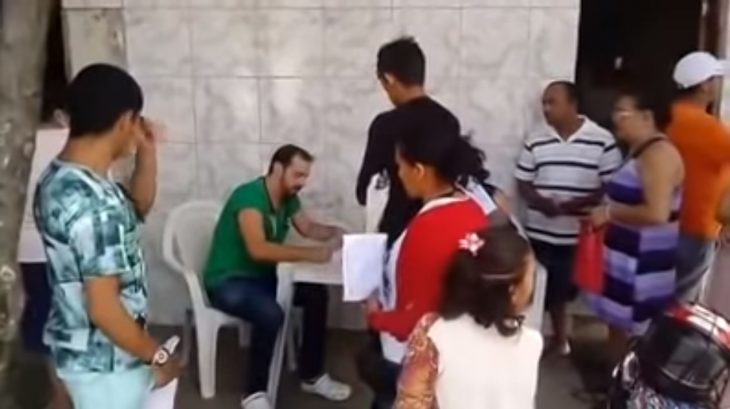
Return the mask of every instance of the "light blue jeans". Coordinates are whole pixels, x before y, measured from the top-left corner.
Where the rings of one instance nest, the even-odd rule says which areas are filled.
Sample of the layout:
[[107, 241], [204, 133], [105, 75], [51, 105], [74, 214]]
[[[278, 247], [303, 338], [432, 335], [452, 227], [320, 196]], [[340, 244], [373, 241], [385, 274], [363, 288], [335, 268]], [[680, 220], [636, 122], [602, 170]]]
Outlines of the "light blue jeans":
[[121, 371], [104, 373], [96, 372], [77, 372], [58, 370], [58, 375], [64, 384], [72, 400], [74, 409], [141, 409], [149, 395], [154, 383], [151, 367], [144, 366], [139, 368]]

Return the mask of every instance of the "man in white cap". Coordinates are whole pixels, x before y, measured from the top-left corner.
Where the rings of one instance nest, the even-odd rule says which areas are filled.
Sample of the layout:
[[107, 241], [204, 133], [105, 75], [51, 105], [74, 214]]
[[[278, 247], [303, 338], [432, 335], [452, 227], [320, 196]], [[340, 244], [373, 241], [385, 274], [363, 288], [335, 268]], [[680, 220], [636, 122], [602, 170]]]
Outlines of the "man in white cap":
[[673, 106], [671, 123], [666, 131], [668, 136], [678, 149], [684, 161], [686, 172], [683, 200], [680, 218], [680, 237], [677, 273], [677, 295], [681, 301], [696, 301], [700, 294], [705, 276], [711, 265], [720, 228], [715, 216], [722, 194], [730, 180], [730, 133], [719, 119], [708, 113], [708, 108], [717, 98], [722, 78], [726, 71], [724, 62], [705, 52], [692, 52], [681, 59], [675, 67], [674, 78], [680, 89], [679, 97]]

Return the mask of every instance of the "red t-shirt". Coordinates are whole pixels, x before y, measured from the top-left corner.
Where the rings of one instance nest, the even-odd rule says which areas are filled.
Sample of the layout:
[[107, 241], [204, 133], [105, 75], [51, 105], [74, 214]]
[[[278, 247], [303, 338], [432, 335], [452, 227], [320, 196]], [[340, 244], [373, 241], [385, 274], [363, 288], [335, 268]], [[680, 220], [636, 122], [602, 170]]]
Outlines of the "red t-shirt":
[[458, 249], [459, 241], [469, 233], [477, 231], [487, 227], [488, 219], [481, 207], [471, 198], [436, 206], [421, 212], [410, 223], [405, 233], [396, 264], [396, 305], [394, 310], [372, 313], [367, 317], [371, 328], [381, 332], [388, 332], [401, 342], [406, 341], [420, 319], [426, 314], [437, 310], [441, 301], [444, 277]]

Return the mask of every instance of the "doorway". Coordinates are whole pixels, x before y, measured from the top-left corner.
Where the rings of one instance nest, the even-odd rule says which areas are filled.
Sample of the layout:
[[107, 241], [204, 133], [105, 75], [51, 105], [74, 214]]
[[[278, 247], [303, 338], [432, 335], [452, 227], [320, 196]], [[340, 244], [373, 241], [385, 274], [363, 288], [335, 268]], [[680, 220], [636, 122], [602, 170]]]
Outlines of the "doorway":
[[700, 49], [724, 57], [727, 0], [640, 0], [582, 0], [579, 30], [579, 40], [576, 67], [576, 82], [582, 102], [581, 111], [603, 126], [611, 129], [611, 109], [619, 89], [628, 84], [643, 84], [652, 89], [665, 91], [668, 95], [676, 88], [671, 78], [675, 63], [686, 53]]

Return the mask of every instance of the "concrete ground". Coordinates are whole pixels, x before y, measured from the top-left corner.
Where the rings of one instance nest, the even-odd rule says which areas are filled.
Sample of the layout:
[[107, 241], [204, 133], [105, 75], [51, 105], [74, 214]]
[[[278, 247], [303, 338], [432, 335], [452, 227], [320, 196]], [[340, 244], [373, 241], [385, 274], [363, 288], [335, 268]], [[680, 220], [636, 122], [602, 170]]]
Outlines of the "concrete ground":
[[[366, 387], [358, 382], [354, 364], [354, 357], [361, 347], [365, 337], [364, 333], [341, 331], [333, 331], [329, 338], [328, 368], [335, 377], [352, 384], [354, 388], [354, 395], [349, 401], [336, 404], [302, 393], [293, 374], [284, 373], [279, 397], [279, 409], [369, 409], [370, 393]], [[215, 398], [208, 400], [202, 400], [197, 385], [197, 371], [195, 363], [191, 362], [181, 382], [176, 405], [176, 409], [238, 409], [243, 381], [245, 351], [238, 348], [235, 333], [224, 330], [219, 340], [217, 391]], [[549, 357], [542, 361], [537, 409], [569, 409], [588, 408], [589, 404], [578, 400], [573, 397], [574, 392], [580, 389], [580, 381], [577, 373], [567, 358]], [[170, 333], [166, 329], [160, 335]]]

